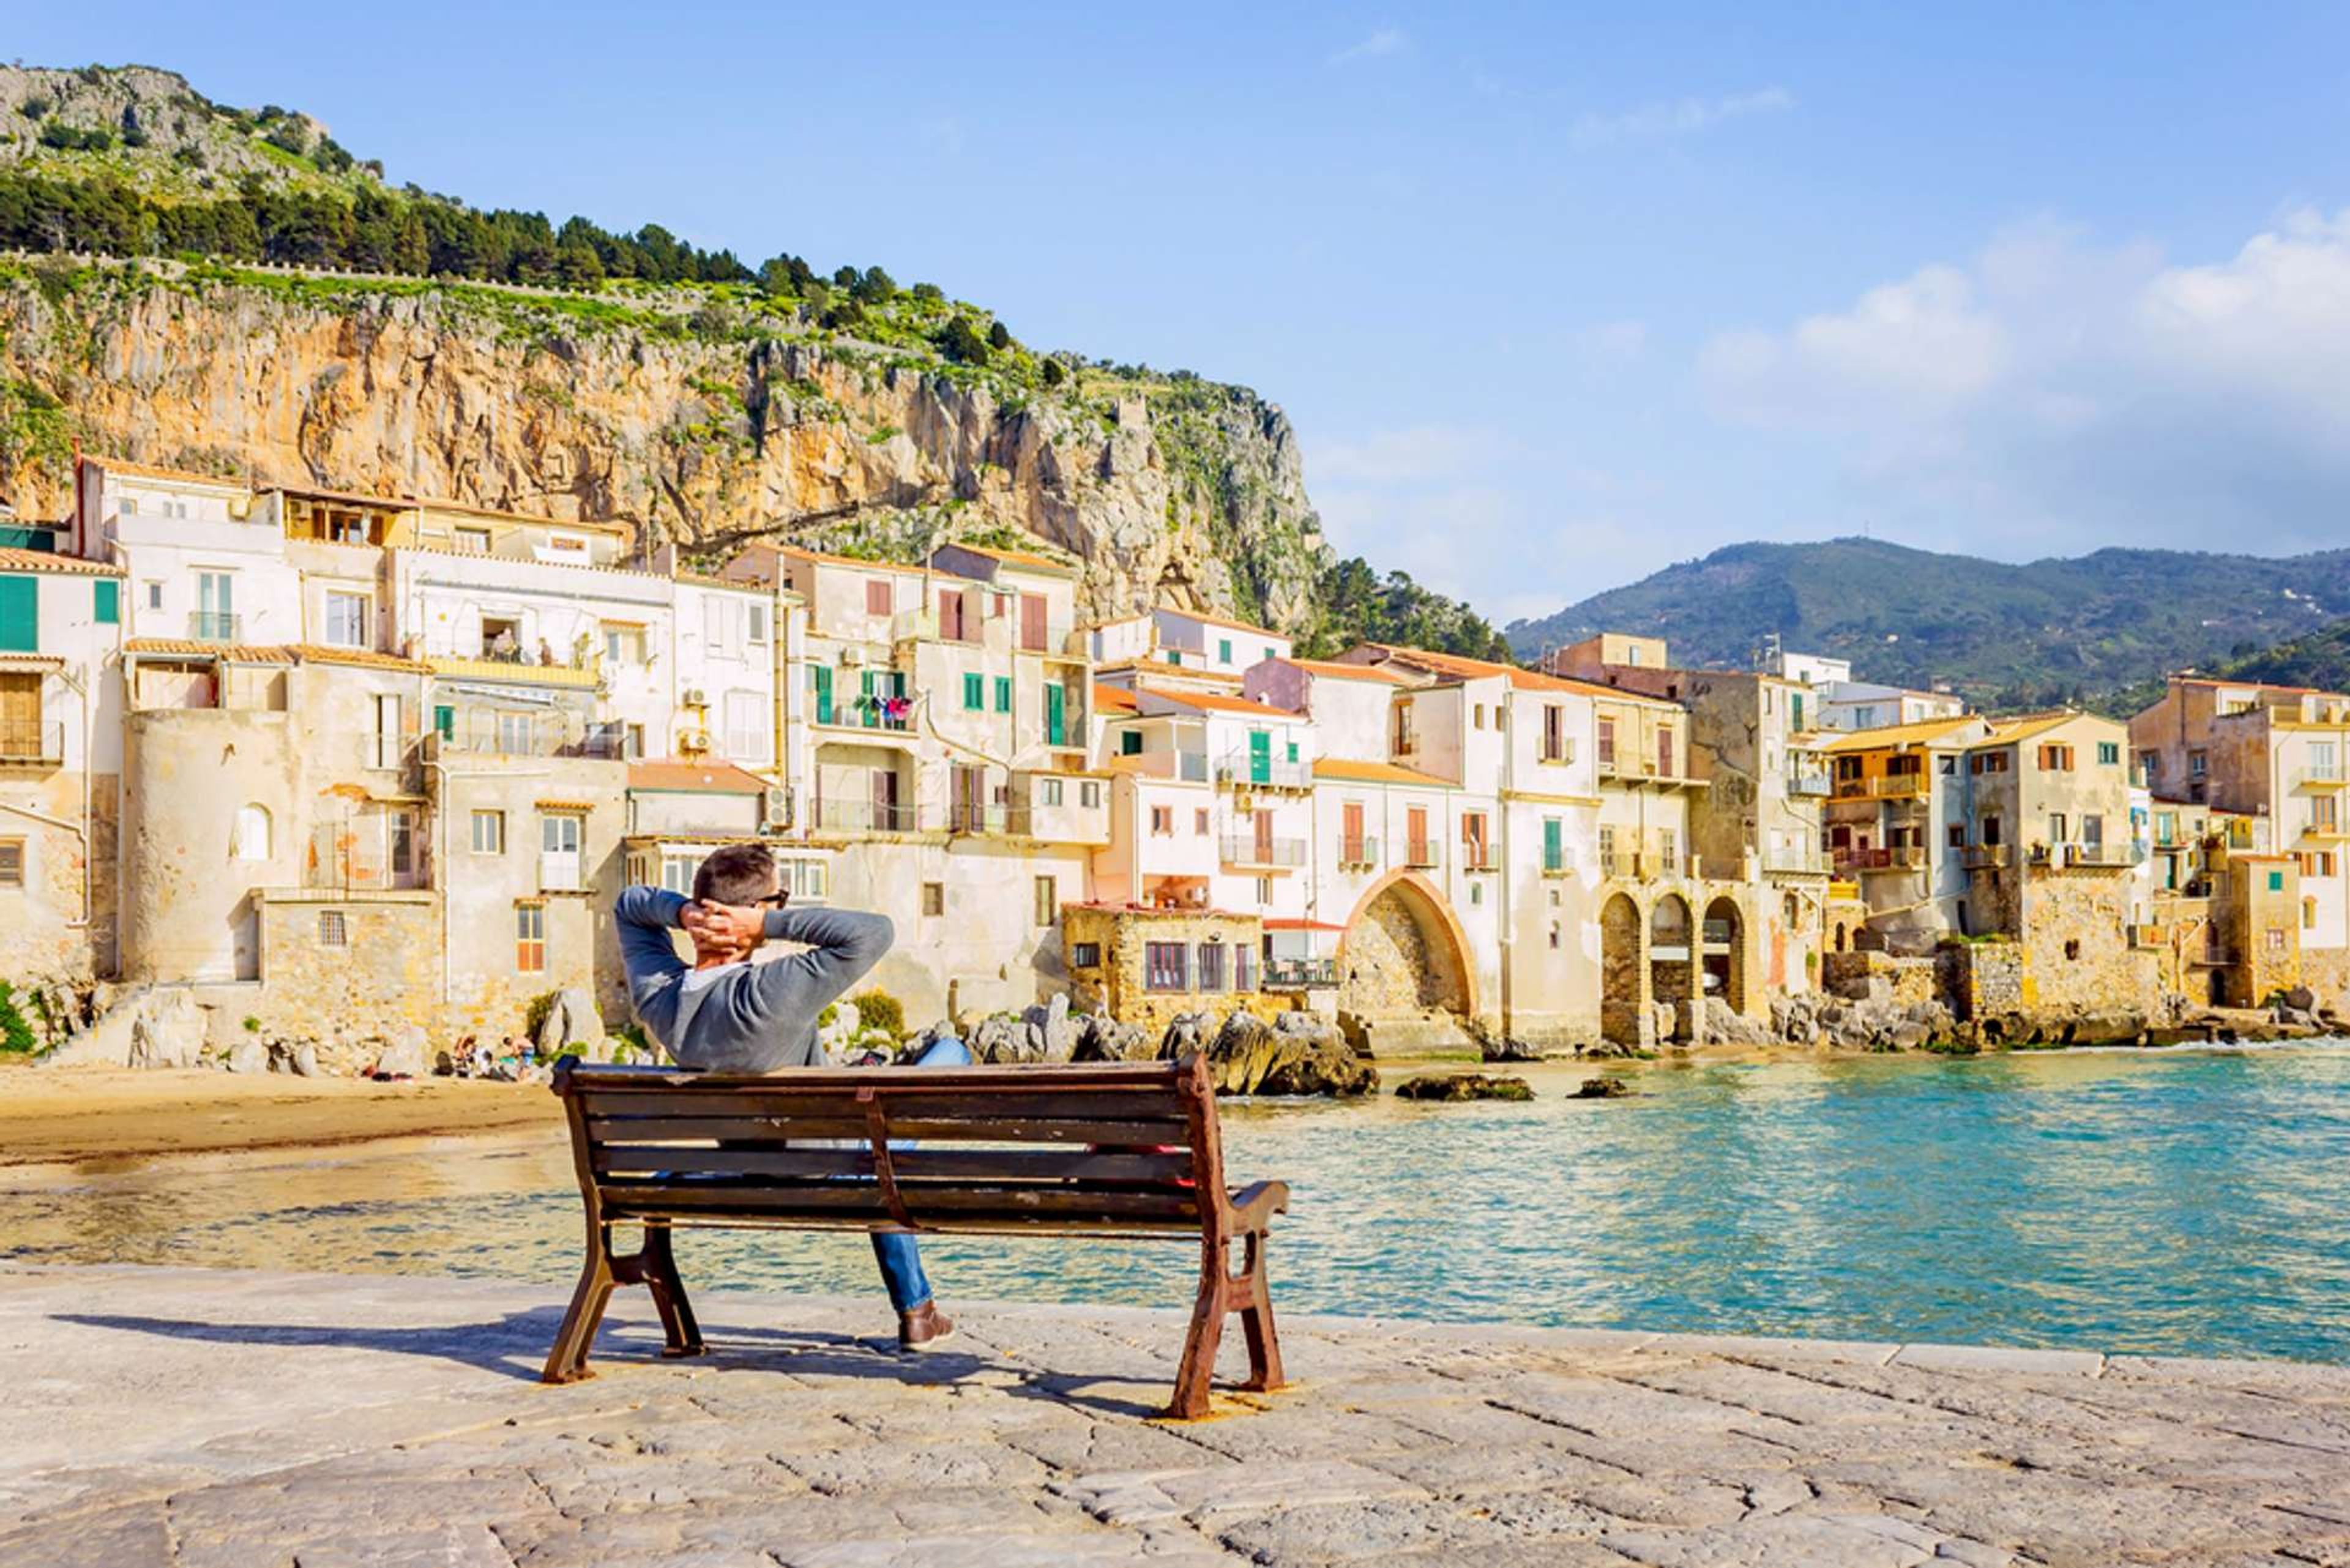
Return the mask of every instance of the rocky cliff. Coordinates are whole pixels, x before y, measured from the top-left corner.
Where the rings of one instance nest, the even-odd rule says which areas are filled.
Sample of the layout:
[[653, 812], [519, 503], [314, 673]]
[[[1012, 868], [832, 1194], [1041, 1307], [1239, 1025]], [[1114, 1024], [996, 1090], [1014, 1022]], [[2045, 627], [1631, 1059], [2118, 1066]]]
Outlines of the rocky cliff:
[[1066, 552], [1083, 566], [1086, 610], [1105, 615], [1161, 602], [1307, 627], [1328, 553], [1302, 482], [1298, 443], [1284, 414], [1243, 388], [1064, 360], [1049, 388], [807, 324], [701, 290], [593, 296], [437, 280], [317, 276], [265, 268], [51, 258], [0, 265], [0, 492], [25, 522], [58, 517], [70, 506], [70, 444], [141, 462], [276, 483], [447, 499], [534, 514], [629, 520], [649, 545], [672, 539], [705, 557], [764, 536], [910, 559], [940, 538], [1027, 535]]

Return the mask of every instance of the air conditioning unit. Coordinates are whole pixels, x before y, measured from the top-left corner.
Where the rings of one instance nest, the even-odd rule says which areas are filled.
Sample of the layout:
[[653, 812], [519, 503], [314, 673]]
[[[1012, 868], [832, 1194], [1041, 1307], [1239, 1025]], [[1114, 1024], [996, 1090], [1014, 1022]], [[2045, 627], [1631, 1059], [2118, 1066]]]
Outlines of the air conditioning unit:
[[679, 749], [681, 754], [688, 756], [697, 756], [706, 753], [711, 749], [710, 736], [705, 730], [686, 730], [679, 734]]
[[708, 705], [706, 695], [702, 690], [696, 688], [684, 690], [681, 699], [681, 705], [691, 708], [702, 708]]
[[781, 787], [769, 787], [764, 793], [763, 820], [764, 826], [771, 830], [785, 830], [792, 826], [791, 794], [788, 789]]
[[845, 648], [840, 650], [840, 663], [845, 667], [862, 666], [866, 661], [866, 656], [863, 649], [853, 646]]

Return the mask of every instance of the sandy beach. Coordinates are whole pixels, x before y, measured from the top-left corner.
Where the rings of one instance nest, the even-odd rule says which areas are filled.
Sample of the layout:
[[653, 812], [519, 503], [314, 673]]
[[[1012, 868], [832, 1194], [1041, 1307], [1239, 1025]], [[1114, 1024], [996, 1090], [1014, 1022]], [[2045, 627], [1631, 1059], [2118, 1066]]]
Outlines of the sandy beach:
[[213, 1071], [46, 1070], [24, 1066], [0, 1070], [0, 1166], [46, 1165], [292, 1147], [326, 1147], [385, 1138], [484, 1133], [560, 1123], [559, 1106], [544, 1085], [438, 1079], [394, 1084], [274, 1075], [245, 1076]]

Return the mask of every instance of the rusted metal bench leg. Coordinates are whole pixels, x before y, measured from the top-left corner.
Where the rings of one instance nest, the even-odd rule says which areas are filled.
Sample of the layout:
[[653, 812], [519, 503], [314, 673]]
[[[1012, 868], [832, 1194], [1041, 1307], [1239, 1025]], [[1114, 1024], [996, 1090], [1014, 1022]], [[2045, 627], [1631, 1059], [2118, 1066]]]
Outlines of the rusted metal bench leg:
[[610, 1254], [608, 1231], [600, 1227], [590, 1227], [588, 1248], [589, 1255], [544, 1370], [541, 1381], [551, 1384], [571, 1383], [591, 1376], [587, 1367], [588, 1354], [617, 1281]]
[[1248, 1234], [1245, 1246], [1246, 1272], [1240, 1287], [1240, 1312], [1250, 1359], [1251, 1376], [1241, 1387], [1250, 1391], [1267, 1392], [1280, 1388], [1284, 1383], [1265, 1262], [1266, 1234], [1261, 1231]]
[[664, 1355], [671, 1357], [698, 1356], [706, 1351], [674, 1258], [671, 1227], [666, 1223], [647, 1223], [642, 1250], [643, 1275], [663, 1324], [666, 1340]]
[[1178, 1371], [1173, 1397], [1166, 1415], [1178, 1419], [1197, 1419], [1211, 1413], [1210, 1390], [1225, 1318], [1231, 1310], [1231, 1285], [1221, 1245], [1211, 1243], [1205, 1249], [1200, 1291]]

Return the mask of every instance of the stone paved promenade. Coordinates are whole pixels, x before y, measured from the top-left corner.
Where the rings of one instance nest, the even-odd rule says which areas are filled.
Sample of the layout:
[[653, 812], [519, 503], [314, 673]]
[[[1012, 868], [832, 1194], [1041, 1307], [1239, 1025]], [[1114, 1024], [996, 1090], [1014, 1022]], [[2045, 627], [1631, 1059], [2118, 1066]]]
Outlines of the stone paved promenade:
[[1925, 1348], [1291, 1320], [1285, 1340], [1295, 1389], [1184, 1426], [1152, 1421], [1181, 1333], [1174, 1314], [962, 1306], [965, 1334], [937, 1355], [909, 1361], [873, 1349], [879, 1303], [704, 1293], [701, 1314], [718, 1349], [705, 1360], [661, 1363], [640, 1293], [605, 1336], [601, 1378], [555, 1390], [531, 1381], [561, 1304], [556, 1289], [475, 1282], [146, 1269], [0, 1269], [0, 1564], [206, 1568], [691, 1564], [709, 1568], [1369, 1563], [1510, 1564], [2350, 1563], [2350, 1369]]

